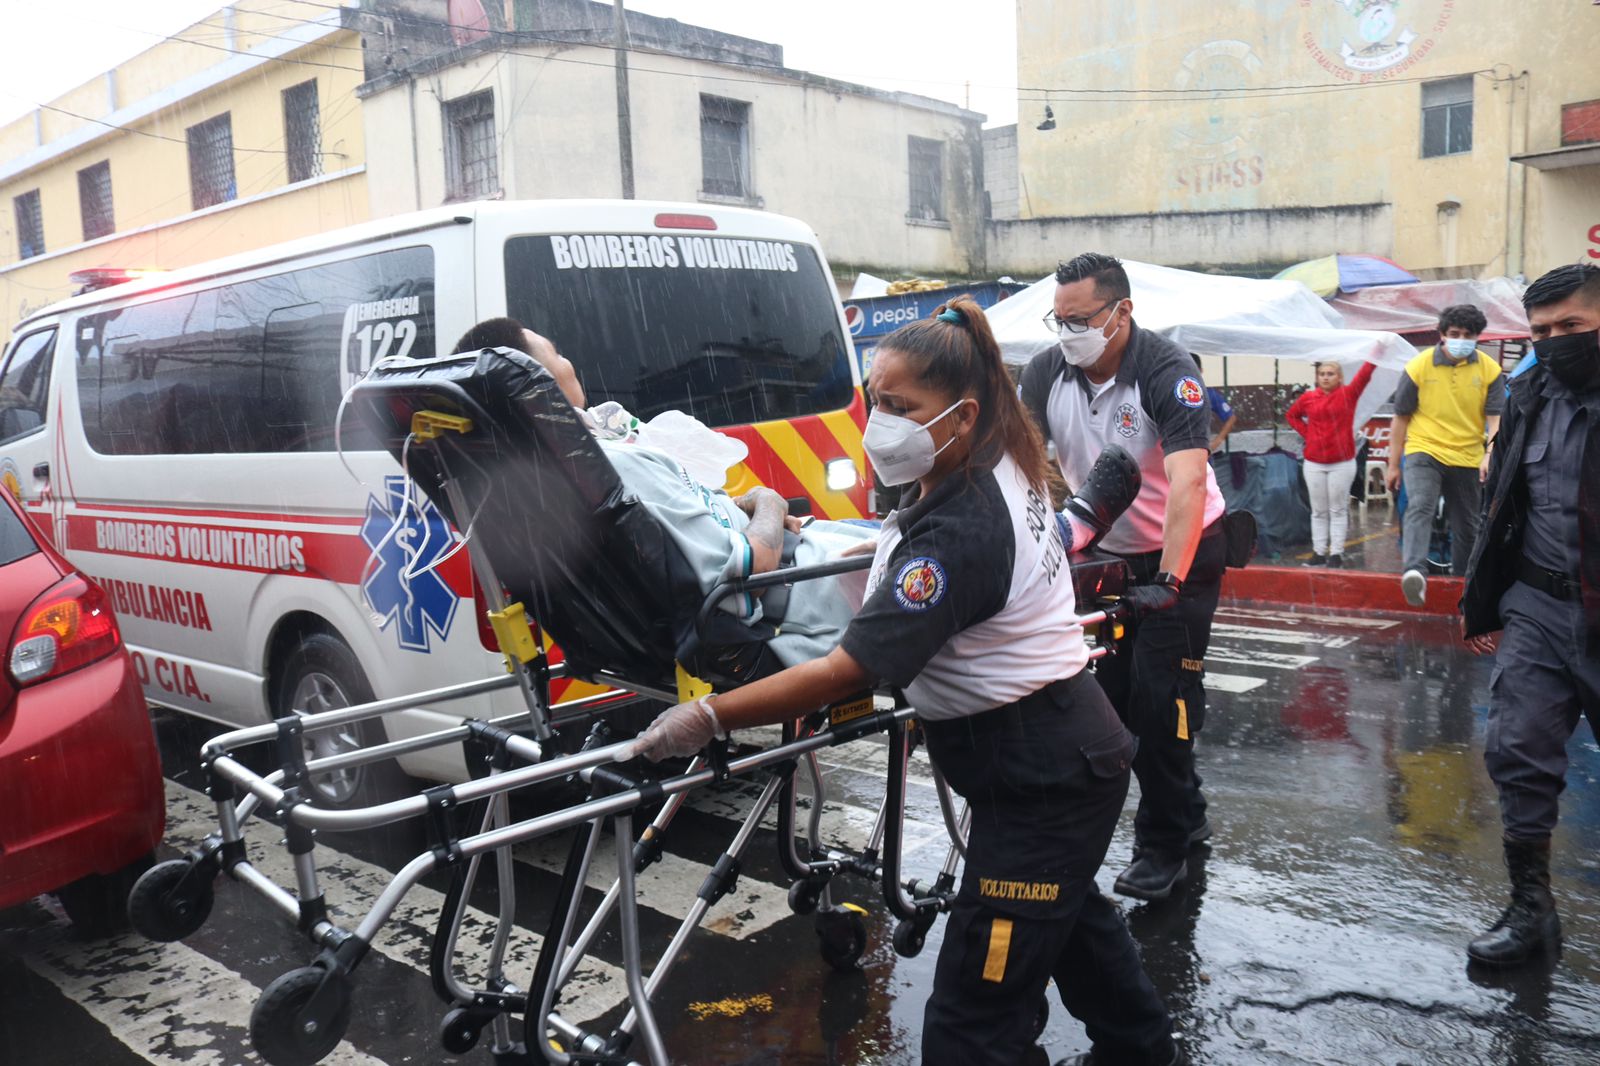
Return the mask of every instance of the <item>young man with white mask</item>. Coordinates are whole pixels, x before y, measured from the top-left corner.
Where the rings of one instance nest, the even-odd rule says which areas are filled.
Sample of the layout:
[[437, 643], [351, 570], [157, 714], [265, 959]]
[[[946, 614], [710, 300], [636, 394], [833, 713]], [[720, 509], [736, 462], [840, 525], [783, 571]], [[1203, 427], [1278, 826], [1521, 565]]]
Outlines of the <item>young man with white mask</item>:
[[1095, 677], [1141, 745], [1133, 766], [1142, 793], [1135, 822], [1134, 861], [1115, 879], [1116, 892], [1142, 899], [1165, 899], [1188, 874], [1187, 851], [1211, 835], [1192, 746], [1206, 714], [1203, 667], [1226, 558], [1225, 505], [1208, 462], [1209, 414], [1204, 386], [1189, 352], [1135, 324], [1128, 275], [1117, 258], [1089, 252], [1059, 266], [1053, 312], [1045, 320], [1060, 342], [1034, 358], [1022, 375], [1021, 398], [1053, 445], [1068, 486], [1082, 487], [1099, 454], [1109, 445], [1125, 447], [1139, 464], [1143, 484], [1132, 505], [1112, 526], [1099, 547], [1128, 560], [1136, 583], [1129, 596], [1135, 610], [1130, 652], [1102, 661]]
[[1496, 435], [1505, 396], [1500, 366], [1477, 348], [1478, 339], [1488, 324], [1483, 311], [1465, 303], [1444, 308], [1439, 317], [1440, 345], [1426, 349], [1408, 363], [1396, 389], [1386, 481], [1392, 493], [1404, 483], [1406, 498], [1402, 535], [1402, 590], [1408, 602], [1417, 607], [1425, 603], [1427, 562], [1434, 515], [1442, 494], [1451, 531], [1452, 573], [1463, 576], [1477, 535], [1482, 482], [1488, 470], [1489, 454], [1485, 444]]

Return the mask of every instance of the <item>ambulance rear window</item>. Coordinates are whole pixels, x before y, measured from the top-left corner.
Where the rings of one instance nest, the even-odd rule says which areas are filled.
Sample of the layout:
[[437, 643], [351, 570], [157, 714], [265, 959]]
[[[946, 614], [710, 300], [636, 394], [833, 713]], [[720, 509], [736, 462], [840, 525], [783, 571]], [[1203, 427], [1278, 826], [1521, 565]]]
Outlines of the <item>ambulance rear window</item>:
[[684, 410], [712, 426], [741, 425], [845, 408], [854, 394], [847, 345], [839, 325], [835, 290], [813, 249], [801, 244], [720, 236], [578, 234], [516, 237], [505, 246], [508, 315], [549, 338], [575, 365], [591, 404], [614, 399], [642, 420], [667, 410]]

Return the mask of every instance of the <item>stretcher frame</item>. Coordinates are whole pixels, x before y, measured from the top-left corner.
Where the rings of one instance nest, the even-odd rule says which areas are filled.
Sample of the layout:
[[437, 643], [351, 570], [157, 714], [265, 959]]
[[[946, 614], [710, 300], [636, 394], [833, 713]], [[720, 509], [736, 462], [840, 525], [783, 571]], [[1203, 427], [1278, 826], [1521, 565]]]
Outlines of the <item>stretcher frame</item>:
[[[289, 971], [267, 986], [252, 1012], [250, 1034], [259, 1054], [274, 1066], [313, 1064], [337, 1047], [351, 1016], [353, 973], [407, 892], [433, 870], [452, 870], [452, 881], [429, 951], [430, 980], [448, 1009], [440, 1026], [441, 1044], [451, 1053], [466, 1053], [487, 1029], [496, 1066], [590, 1066], [641, 1062], [661, 1066], [671, 1062], [650, 1002], [709, 909], [735, 886], [742, 858], [769, 810], [775, 807], [780, 865], [793, 882], [788, 899], [796, 913], [817, 913], [824, 958], [838, 968], [854, 968], [866, 944], [860, 909], [834, 905], [833, 881], [846, 874], [877, 886], [895, 919], [894, 949], [916, 955], [936, 917], [950, 907], [968, 818], [935, 768], [934, 785], [950, 842], [943, 862], [930, 882], [904, 878], [902, 855], [908, 761], [917, 739], [913, 710], [897, 693], [841, 714], [838, 706], [783, 725], [778, 745], [744, 754], [716, 743], [681, 772], [658, 778], [630, 776], [616, 768], [631, 743], [610, 741], [603, 721], [596, 722], [583, 749], [567, 756], [546, 753], [553, 735], [613, 709], [617, 696], [603, 693], [551, 706], [550, 682], [569, 675], [568, 663], [551, 665], [536, 640], [518, 640], [534, 654], [508, 654], [506, 675], [230, 731], [203, 744], [200, 757], [219, 828], [185, 858], [160, 864], [143, 877], [129, 900], [134, 926], [154, 940], [179, 940], [204, 924], [219, 872], [248, 887], [320, 949], [313, 963]], [[690, 791], [736, 776], [766, 774], [762, 790], [647, 976], [640, 937], [635, 877], [662, 853], [664, 836]], [[314, 853], [319, 831], [364, 831], [415, 819], [426, 820], [431, 847], [402, 867], [353, 929], [340, 927], [329, 916]], [[309, 801], [312, 776], [461, 742], [476, 746], [489, 767], [486, 776], [358, 809], [321, 809]], [[817, 752], [882, 732], [889, 736], [887, 791], [862, 851], [823, 844], [821, 826], [827, 791]], [[503, 969], [517, 914], [511, 850], [519, 844], [568, 829], [575, 832], [532, 978], [524, 990]], [[303, 737], [410, 709], [473, 699], [508, 687], [521, 692], [525, 710], [490, 720], [466, 717], [455, 727], [308, 760]], [[560, 1015], [559, 994], [614, 916], [618, 926], [629, 1011], [609, 1033], [593, 1032]], [[453, 959], [484, 856], [495, 855], [499, 907], [483, 985], [471, 988], [455, 974]], [[872, 561], [865, 557], [804, 568], [786, 568], [723, 584], [703, 604], [701, 621], [727, 596], [862, 570]], [[293, 888], [277, 884], [248, 859], [242, 830], [252, 816], [281, 827], [296, 879]], [[589, 798], [570, 807], [513, 821], [510, 796], [563, 778], [588, 784]], [[616, 877], [593, 912], [578, 925], [589, 872], [607, 821], [616, 839]], [[491, 563], [468, 536], [466, 546], [492, 617], [521, 614], [505, 597]], [[670, 704], [682, 695], [601, 670], [582, 678]], [[237, 755], [241, 747], [273, 743], [278, 770], [255, 773]], [[804, 768], [813, 803], [804, 827], [804, 854], [797, 826], [797, 774]], [[483, 801], [476, 831], [457, 830], [454, 811]], [[1120, 628], [1112, 613], [1102, 609], [1081, 617], [1081, 625]], [[471, 514], [452, 479], [445, 484], [457, 515]], [[635, 814], [658, 801], [662, 805], [635, 837]], [[444, 431], [462, 431], [461, 420], [442, 414]], [[413, 422], [413, 435], [426, 447], [431, 438]], [[511, 1023], [514, 1013], [525, 1017], [521, 1039]]]

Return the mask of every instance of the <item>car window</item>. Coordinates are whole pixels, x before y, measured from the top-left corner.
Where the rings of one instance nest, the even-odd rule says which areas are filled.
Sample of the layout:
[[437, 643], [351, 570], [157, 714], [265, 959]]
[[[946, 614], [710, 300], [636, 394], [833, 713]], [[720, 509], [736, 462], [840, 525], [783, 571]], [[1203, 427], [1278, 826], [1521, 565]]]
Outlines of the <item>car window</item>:
[[[10, 507], [0, 501], [0, 567], [35, 553], [39, 550], [30, 531]], [[0, 492], [6, 491], [3, 487]]]
[[51, 329], [27, 335], [18, 342], [0, 374], [0, 444], [12, 441], [41, 430], [44, 426], [56, 331]]

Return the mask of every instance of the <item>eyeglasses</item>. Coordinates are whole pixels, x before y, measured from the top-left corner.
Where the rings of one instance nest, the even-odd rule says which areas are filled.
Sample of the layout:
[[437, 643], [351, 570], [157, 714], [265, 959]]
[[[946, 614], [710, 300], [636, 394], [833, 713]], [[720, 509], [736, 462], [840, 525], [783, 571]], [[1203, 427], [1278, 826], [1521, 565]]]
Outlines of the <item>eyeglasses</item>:
[[1042, 320], [1043, 324], [1052, 332], [1058, 334], [1063, 331], [1074, 333], [1083, 333], [1093, 328], [1090, 321], [1108, 308], [1120, 302], [1120, 298], [1113, 298], [1096, 310], [1085, 317], [1059, 318], [1053, 311], [1045, 315]]

